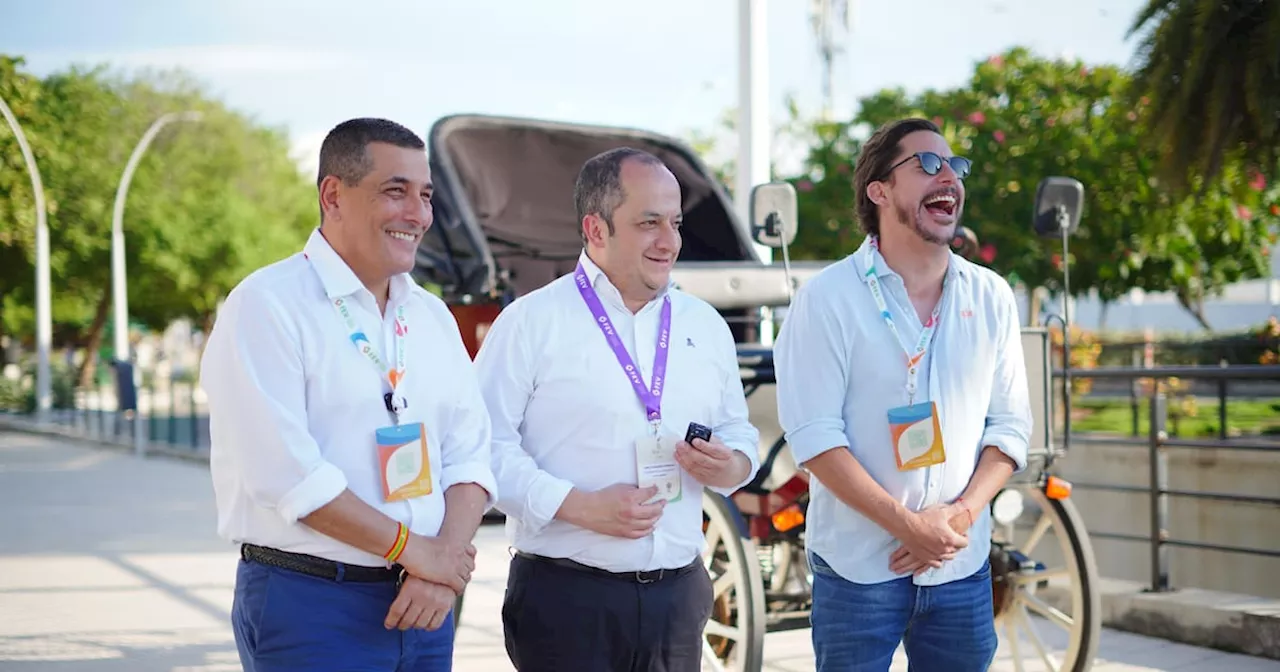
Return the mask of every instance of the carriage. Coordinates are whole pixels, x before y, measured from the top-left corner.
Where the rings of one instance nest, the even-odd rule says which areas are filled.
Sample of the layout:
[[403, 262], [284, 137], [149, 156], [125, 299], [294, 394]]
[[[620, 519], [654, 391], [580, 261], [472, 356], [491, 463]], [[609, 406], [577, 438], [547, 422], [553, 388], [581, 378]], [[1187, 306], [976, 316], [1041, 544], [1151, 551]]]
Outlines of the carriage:
[[[777, 422], [768, 310], [784, 310], [793, 291], [829, 262], [761, 263], [756, 244], [786, 251], [796, 232], [795, 193], [784, 183], [760, 185], [752, 192], [750, 222], [736, 214], [725, 190], [693, 151], [677, 140], [646, 131], [482, 115], [454, 115], [435, 122], [428, 139], [435, 194], [435, 224], [419, 248], [416, 278], [437, 287], [457, 320], [468, 350], [474, 357], [488, 326], [507, 303], [573, 269], [582, 246], [571, 197], [576, 171], [592, 155], [623, 144], [649, 151], [664, 161], [680, 182], [684, 206], [683, 247], [672, 278], [680, 288], [709, 302], [725, 317], [739, 345], [740, 369], [753, 423], [761, 430], [761, 467], [755, 479], [728, 498], [704, 490], [705, 563], [716, 587], [712, 615], [704, 634], [704, 669], [756, 671], [763, 667], [766, 634], [809, 627], [811, 576], [803, 545], [809, 476], [791, 460]], [[1070, 484], [1053, 473], [1053, 464], [1063, 453], [1052, 438], [1053, 398], [1048, 331], [1027, 327], [1022, 334], [1037, 428], [1028, 465], [993, 501], [992, 586], [1002, 657], [1012, 658], [1016, 669], [1077, 672], [1089, 670], [1098, 644], [1101, 616], [1098, 574], [1088, 536], [1070, 496]], [[960, 231], [954, 246], [963, 253], [977, 246], [971, 232]]]

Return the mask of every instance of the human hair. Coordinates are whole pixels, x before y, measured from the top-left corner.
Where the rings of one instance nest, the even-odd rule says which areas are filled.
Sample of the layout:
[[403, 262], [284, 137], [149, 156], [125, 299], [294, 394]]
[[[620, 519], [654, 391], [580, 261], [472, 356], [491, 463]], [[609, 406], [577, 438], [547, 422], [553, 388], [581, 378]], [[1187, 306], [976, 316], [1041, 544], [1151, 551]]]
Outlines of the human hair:
[[[611, 217], [626, 197], [620, 177], [622, 164], [630, 158], [649, 165], [665, 166], [654, 154], [626, 146], [607, 150], [588, 159], [581, 168], [577, 177], [573, 195], [578, 224], [588, 215], [595, 214], [605, 220], [610, 236], [616, 231]], [[585, 244], [587, 234], [579, 228]]]
[[335, 176], [348, 185], [358, 184], [372, 169], [372, 162], [366, 150], [369, 143], [387, 143], [402, 148], [420, 150], [426, 148], [423, 140], [411, 130], [393, 121], [377, 118], [355, 118], [341, 123], [334, 127], [325, 138], [320, 149], [317, 189], [326, 176]]
[[[941, 134], [939, 127], [930, 120], [919, 118], [906, 118], [887, 123], [878, 128], [862, 146], [854, 170], [854, 182], [856, 217], [865, 234], [879, 236], [879, 207], [867, 194], [867, 188], [870, 183], [884, 178], [893, 161], [901, 150], [901, 139], [914, 132], [925, 131]], [[892, 182], [892, 175], [887, 181]]]

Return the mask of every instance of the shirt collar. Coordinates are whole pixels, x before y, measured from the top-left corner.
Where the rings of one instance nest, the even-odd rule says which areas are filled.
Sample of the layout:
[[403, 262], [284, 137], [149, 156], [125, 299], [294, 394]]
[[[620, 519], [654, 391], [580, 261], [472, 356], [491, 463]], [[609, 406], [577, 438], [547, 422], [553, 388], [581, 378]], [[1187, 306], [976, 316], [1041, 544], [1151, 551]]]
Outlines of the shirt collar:
[[[604, 272], [587, 254], [585, 248], [580, 252], [579, 261], [589, 281], [598, 294], [607, 289], [607, 293], [616, 300], [618, 305], [624, 305], [620, 292]], [[653, 300], [646, 304], [646, 308], [664, 297], [675, 283], [669, 278], [667, 285], [659, 290]]]
[[[892, 277], [900, 277], [896, 272], [892, 270], [877, 249], [871, 247], [871, 236], [865, 236], [854, 257], [859, 276], [864, 276], [870, 264], [874, 263], [877, 278]], [[946, 277], [949, 282], [968, 275], [967, 262], [948, 247], [949, 261]]]
[[[367, 289], [349, 266], [337, 253], [317, 227], [311, 234], [303, 250], [303, 254], [312, 264], [319, 276], [328, 298], [333, 299], [350, 296]], [[409, 280], [406, 274], [397, 274], [390, 279], [388, 306], [398, 305], [404, 298], [409, 288]]]

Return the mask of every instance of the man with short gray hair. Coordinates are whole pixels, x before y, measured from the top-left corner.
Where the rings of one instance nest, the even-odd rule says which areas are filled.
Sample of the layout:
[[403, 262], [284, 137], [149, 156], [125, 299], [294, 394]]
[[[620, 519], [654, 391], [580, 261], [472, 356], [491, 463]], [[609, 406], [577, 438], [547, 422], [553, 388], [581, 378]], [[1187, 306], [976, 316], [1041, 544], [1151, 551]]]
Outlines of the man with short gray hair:
[[573, 196], [585, 246], [575, 271], [515, 300], [494, 320], [476, 359], [483, 394], [493, 419], [493, 463], [510, 540], [515, 549], [502, 611], [508, 655], [519, 671], [668, 672], [701, 670], [702, 634], [712, 608], [712, 586], [702, 562], [702, 488], [728, 495], [752, 479], [758, 465], [758, 432], [749, 422], [733, 336], [721, 315], [708, 304], [671, 286], [670, 272], [680, 252], [683, 217], [680, 187], [671, 171], [652, 154], [621, 147], [590, 158], [581, 169]]

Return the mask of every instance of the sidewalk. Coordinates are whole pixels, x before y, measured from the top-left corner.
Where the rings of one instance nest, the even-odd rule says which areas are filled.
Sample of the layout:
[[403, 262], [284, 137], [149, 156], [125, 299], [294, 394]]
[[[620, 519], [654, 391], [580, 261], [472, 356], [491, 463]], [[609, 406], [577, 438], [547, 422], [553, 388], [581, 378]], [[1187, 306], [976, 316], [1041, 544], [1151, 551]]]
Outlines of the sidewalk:
[[[216, 537], [212, 491], [205, 466], [166, 458], [137, 459], [124, 452], [64, 440], [0, 431], [0, 568], [0, 670], [18, 672], [229, 672], [241, 670], [228, 624], [236, 551]], [[478, 536], [478, 566], [467, 594], [455, 658], [458, 672], [510, 672], [503, 646], [500, 612], [508, 555], [500, 526], [483, 526]], [[1095, 672], [1173, 670], [1280, 671], [1280, 662], [1230, 654], [1105, 630]], [[807, 630], [768, 635], [766, 670], [799, 672], [815, 669]], [[998, 660], [992, 670], [1013, 670], [1009, 660]], [[894, 672], [907, 670], [901, 655]]]

